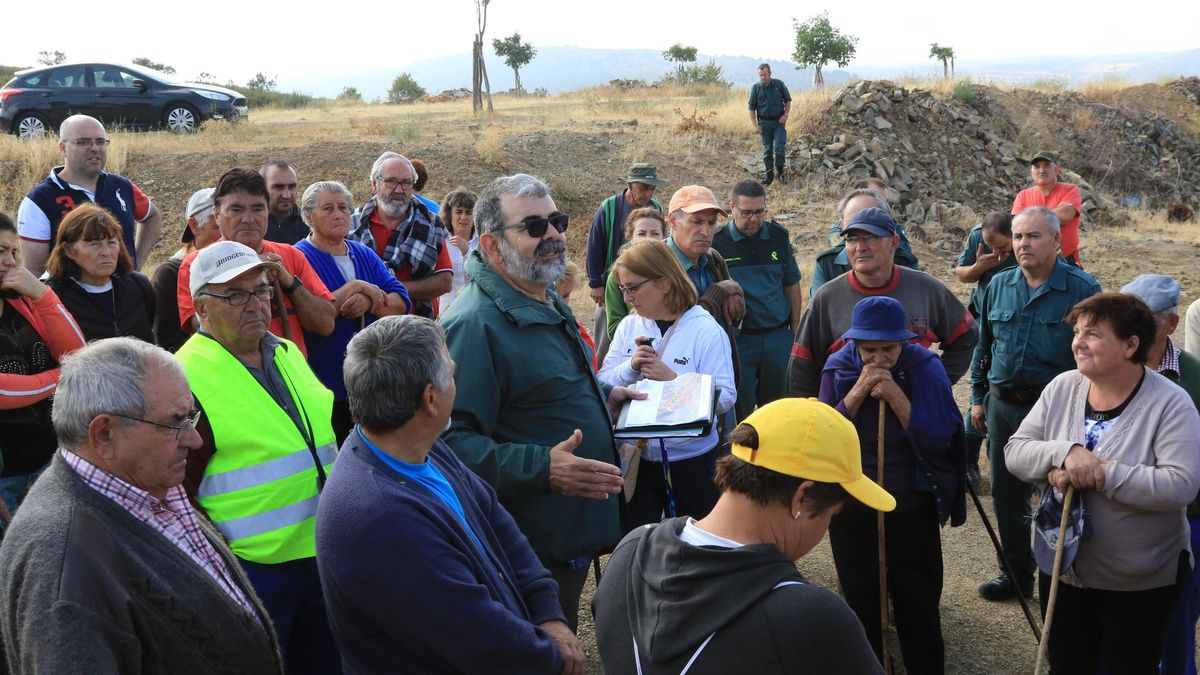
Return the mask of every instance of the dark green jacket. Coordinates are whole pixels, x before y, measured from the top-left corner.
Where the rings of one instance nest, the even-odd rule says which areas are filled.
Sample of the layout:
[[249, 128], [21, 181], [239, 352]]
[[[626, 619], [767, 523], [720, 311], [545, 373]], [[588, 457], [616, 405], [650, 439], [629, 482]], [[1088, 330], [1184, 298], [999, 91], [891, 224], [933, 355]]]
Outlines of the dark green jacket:
[[[1200, 411], [1200, 357], [1180, 349], [1180, 367], [1179, 378], [1176, 383], [1186, 391], [1196, 407]], [[1187, 513], [1190, 518], [1200, 516], [1200, 494], [1188, 507]], [[1175, 380], [1168, 375], [1169, 379]]]
[[551, 305], [542, 304], [518, 292], [491, 268], [478, 250], [471, 253], [465, 264], [469, 282], [442, 319], [448, 351], [457, 364], [457, 393], [450, 427], [442, 436], [463, 462], [493, 487], [543, 563], [560, 563], [591, 555], [614, 545], [621, 537], [617, 496], [603, 501], [550, 494], [549, 448], [568, 438], [576, 428], [582, 430], [583, 440], [575, 456], [618, 464], [606, 402], [608, 393], [594, 376], [591, 351], [581, 339], [574, 315], [554, 290], [547, 290]]

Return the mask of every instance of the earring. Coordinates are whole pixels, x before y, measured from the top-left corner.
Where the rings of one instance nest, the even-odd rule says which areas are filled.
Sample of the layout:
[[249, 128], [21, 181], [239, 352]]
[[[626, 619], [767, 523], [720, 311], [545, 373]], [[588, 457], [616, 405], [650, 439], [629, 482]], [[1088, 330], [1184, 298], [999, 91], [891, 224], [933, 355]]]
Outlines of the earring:
[[798, 511], [794, 513], [793, 518], [794, 520], [798, 520], [799, 516], [800, 518], [801, 513], [802, 512]]

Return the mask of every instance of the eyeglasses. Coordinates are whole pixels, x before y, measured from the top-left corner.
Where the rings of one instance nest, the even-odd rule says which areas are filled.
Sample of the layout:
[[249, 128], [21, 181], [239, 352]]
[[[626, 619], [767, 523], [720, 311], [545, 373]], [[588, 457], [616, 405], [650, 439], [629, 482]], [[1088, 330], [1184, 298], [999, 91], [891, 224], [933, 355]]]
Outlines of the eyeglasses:
[[190, 412], [186, 418], [181, 423], [177, 425], [168, 424], [131, 416], [120, 413], [110, 412], [106, 414], [125, 419], [164, 428], [172, 429], [176, 431], [175, 436], [177, 441], [181, 441], [183, 436], [188, 430], [195, 429], [203, 413], [203, 410], [195, 410]]
[[862, 234], [860, 235], [851, 235], [844, 238], [844, 242], [848, 246], [852, 244], [865, 246], [869, 246], [883, 238], [876, 235]]
[[748, 210], [737, 208], [738, 213], [744, 217], [757, 218], [764, 218], [767, 212], [766, 209]]
[[381, 181], [384, 187], [390, 192], [394, 192], [397, 188], [401, 188], [407, 191], [408, 190], [412, 189], [415, 183], [413, 180], [399, 180], [392, 178], [388, 178]]
[[618, 284], [617, 287], [620, 292], [624, 295], [634, 295], [640, 288], [646, 284], [661, 278], [660, 276], [655, 278], [647, 279], [638, 283], [627, 285]]
[[545, 236], [548, 227], [552, 225], [558, 233], [563, 233], [567, 229], [569, 221], [569, 215], [555, 211], [547, 217], [535, 216], [529, 216], [523, 219], [520, 223], [502, 226], [499, 230], [514, 229], [525, 229], [531, 237], [540, 239]]
[[233, 307], [239, 307], [247, 304], [251, 295], [258, 299], [260, 302], [265, 304], [269, 302], [273, 296], [274, 287], [268, 286], [263, 286], [256, 289], [252, 292], [248, 292], [243, 290], [233, 290], [226, 294], [207, 292], [200, 294], [212, 297], [220, 298], [226, 301]]
[[111, 142], [111, 140], [107, 138], [97, 138], [93, 139], [85, 138], [65, 140], [62, 143], [72, 144], [81, 147], [89, 147], [94, 145], [98, 147], [103, 147], [108, 146]]

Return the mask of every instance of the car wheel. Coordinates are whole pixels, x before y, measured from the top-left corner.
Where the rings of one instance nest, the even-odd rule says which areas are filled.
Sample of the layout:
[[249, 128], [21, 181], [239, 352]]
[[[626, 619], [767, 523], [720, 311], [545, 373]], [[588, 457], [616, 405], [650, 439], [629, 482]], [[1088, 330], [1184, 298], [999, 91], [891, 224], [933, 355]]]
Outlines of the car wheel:
[[25, 140], [40, 138], [46, 135], [49, 130], [49, 125], [45, 118], [40, 115], [31, 113], [19, 115], [13, 125], [13, 131], [20, 139]]
[[189, 133], [194, 131], [198, 128], [199, 122], [198, 115], [195, 109], [188, 105], [184, 104], [175, 104], [168, 107], [164, 115], [163, 124], [170, 131], [178, 133]]

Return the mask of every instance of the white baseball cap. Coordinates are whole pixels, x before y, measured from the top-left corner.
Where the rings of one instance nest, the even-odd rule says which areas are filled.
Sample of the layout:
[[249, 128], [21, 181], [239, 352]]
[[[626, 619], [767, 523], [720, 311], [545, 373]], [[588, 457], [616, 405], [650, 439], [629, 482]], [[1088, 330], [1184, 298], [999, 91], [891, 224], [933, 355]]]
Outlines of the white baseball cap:
[[192, 262], [189, 286], [192, 297], [195, 297], [204, 286], [211, 283], [225, 283], [245, 273], [260, 267], [279, 268], [276, 263], [263, 261], [251, 248], [238, 242], [223, 239], [201, 250]]

